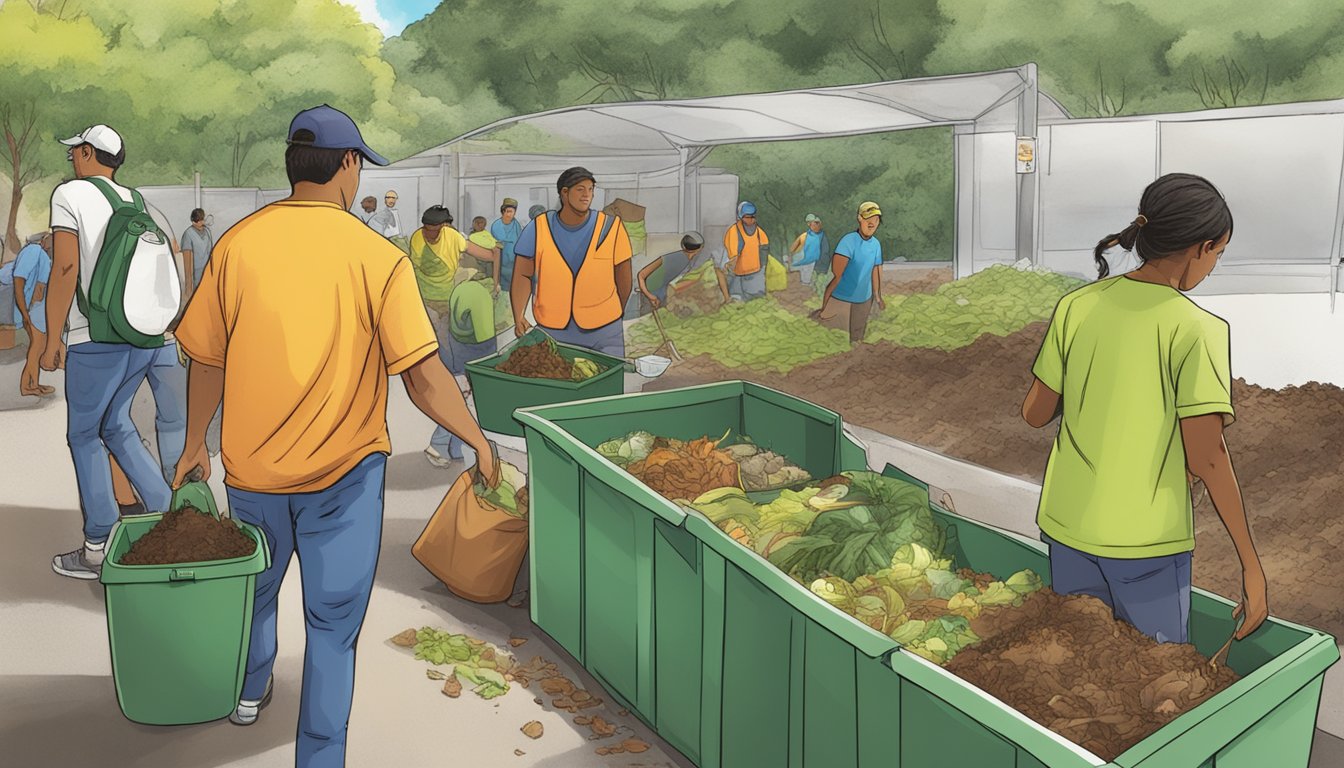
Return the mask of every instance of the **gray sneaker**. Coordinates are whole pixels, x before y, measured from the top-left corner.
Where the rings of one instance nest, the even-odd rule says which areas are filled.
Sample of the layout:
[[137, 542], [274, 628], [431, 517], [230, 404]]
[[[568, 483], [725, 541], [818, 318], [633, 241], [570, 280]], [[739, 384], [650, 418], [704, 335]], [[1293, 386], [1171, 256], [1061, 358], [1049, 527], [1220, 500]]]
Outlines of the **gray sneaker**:
[[53, 558], [52, 565], [54, 572], [64, 576], [84, 580], [95, 580], [99, 579], [105, 555], [104, 550], [93, 550], [87, 547], [82, 547], [74, 551], [58, 555]]
[[273, 676], [268, 678], [267, 685], [262, 698], [257, 701], [240, 700], [234, 712], [228, 717], [231, 723], [241, 726], [249, 726], [256, 722], [260, 710], [268, 705], [272, 697], [273, 689]]

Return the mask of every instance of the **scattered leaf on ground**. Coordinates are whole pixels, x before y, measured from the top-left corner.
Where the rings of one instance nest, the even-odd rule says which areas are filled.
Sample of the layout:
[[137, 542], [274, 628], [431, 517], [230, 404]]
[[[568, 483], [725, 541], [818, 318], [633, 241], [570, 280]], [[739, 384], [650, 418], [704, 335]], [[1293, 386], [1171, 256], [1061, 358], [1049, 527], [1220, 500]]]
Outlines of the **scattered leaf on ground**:
[[600, 716], [594, 716], [591, 721], [591, 728], [594, 738], [606, 738], [616, 734], [617, 727], [614, 723], [610, 723]]
[[544, 734], [544, 726], [538, 721], [530, 721], [520, 729], [525, 735], [532, 739], [538, 739]]
[[429, 680], [445, 680], [448, 676], [443, 672], [433, 669], [426, 669], [426, 675]]
[[414, 628], [403, 631], [390, 639], [397, 646], [410, 648], [415, 646], [417, 641], [417, 632]]
[[455, 675], [446, 680], [442, 690], [442, 693], [450, 698], [458, 698], [462, 691], [462, 687], [461, 683]]
[[628, 752], [633, 753], [641, 753], [646, 751], [649, 749], [649, 745], [645, 742], [641, 740], [632, 738], [624, 741], [621, 746]]
[[519, 647], [523, 645], [527, 642], [527, 638], [510, 637], [509, 642], [510, 646], [515, 648]]
[[513, 753], [517, 756], [523, 756], [526, 754], [523, 750], [519, 749], [515, 749]]
[[576, 716], [573, 721], [576, 724], [582, 726], [588, 726], [592, 722], [592, 718], [585, 716]]

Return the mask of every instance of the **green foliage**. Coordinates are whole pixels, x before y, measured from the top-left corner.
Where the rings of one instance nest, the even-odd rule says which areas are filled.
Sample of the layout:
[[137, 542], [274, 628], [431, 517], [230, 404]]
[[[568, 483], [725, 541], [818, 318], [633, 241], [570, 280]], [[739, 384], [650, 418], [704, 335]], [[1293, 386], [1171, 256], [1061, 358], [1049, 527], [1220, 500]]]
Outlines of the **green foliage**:
[[887, 261], [901, 256], [910, 261], [951, 259], [954, 206], [951, 129], [936, 128], [842, 139], [830, 139], [721, 147], [712, 153], [708, 162], [740, 176], [740, 196], [758, 204], [760, 224], [784, 250], [805, 229], [804, 216], [812, 212], [821, 217], [832, 246], [855, 228], [858, 204], [873, 199], [884, 209], [883, 223], [877, 234]]
[[869, 472], [849, 472], [853, 482], [845, 501], [858, 501], [861, 505], [820, 512], [802, 536], [783, 545], [770, 558], [771, 562], [785, 572], [806, 583], [826, 574], [849, 580], [888, 567], [896, 551], [903, 545], [917, 543], [933, 551], [941, 552], [946, 542], [946, 533], [934, 518], [928, 504], [927, 490], [906, 482]]

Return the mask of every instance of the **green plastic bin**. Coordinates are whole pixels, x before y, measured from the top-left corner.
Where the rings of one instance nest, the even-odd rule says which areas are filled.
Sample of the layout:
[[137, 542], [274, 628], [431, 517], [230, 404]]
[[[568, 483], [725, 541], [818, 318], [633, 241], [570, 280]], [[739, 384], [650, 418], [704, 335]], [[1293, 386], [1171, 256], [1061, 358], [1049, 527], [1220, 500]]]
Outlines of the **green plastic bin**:
[[[234, 521], [257, 543], [252, 555], [228, 560], [169, 565], [137, 566], [118, 564], [133, 543], [163, 517], [162, 513], [122, 519], [111, 536], [101, 576], [105, 589], [109, 641], [114, 682], [120, 707], [129, 720], [148, 725], [175, 725], [201, 723], [225, 717], [234, 711], [240, 696], [246, 664], [252, 618], [255, 578], [270, 565], [270, 551], [261, 530], [250, 524]], [[208, 487], [201, 496], [199, 487], [191, 498], [194, 505], [214, 507]], [[174, 508], [179, 506], [183, 493], [175, 494]]]
[[523, 429], [513, 418], [513, 411], [518, 408], [548, 405], [623, 394], [626, 361], [587, 349], [557, 342], [558, 351], [563, 358], [571, 362], [578, 356], [590, 359], [605, 369], [598, 375], [580, 382], [561, 380], [528, 378], [511, 375], [497, 370], [516, 346], [517, 341], [494, 355], [466, 363], [466, 372], [475, 401], [477, 419], [483, 430], [514, 436], [523, 436]]
[[[893, 641], [825, 603], [694, 511], [668, 503], [592, 450], [600, 441], [636, 428], [685, 439], [735, 426], [820, 477], [839, 469], [866, 469], [866, 457], [833, 413], [768, 389], [734, 382], [522, 411], [515, 415], [527, 428], [532, 505], [532, 619], [604, 683], [614, 695], [700, 768], [824, 768], [959, 765], [1012, 768], [1115, 765], [1127, 768], [1263, 766], [1307, 766], [1324, 672], [1339, 656], [1333, 637], [1273, 618], [1251, 640], [1235, 643], [1227, 661], [1244, 679], [1163, 728], [1108, 764], [940, 668], [900, 649]], [[1028, 566], [1049, 580], [1044, 544], [957, 516], [930, 502], [940, 521], [956, 528], [955, 564], [1005, 576]], [[1210, 655], [1232, 632], [1231, 603], [1201, 590], [1193, 590], [1191, 640]], [[890, 466], [886, 473], [918, 482]]]

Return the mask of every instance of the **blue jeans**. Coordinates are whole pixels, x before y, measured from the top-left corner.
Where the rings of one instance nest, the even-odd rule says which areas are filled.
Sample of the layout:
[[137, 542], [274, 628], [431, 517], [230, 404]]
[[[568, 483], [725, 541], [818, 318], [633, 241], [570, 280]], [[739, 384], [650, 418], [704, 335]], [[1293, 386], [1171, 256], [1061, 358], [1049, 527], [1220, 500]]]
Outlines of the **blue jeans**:
[[171, 491], [152, 455], [145, 447], [131, 417], [131, 407], [134, 395], [146, 378], [159, 350], [138, 348], [130, 345], [88, 342], [69, 347], [66, 365], [67, 435], [75, 470], [86, 540], [94, 544], [105, 541], [120, 514], [113, 490], [108, 455], [113, 455], [149, 511], [167, 511], [171, 498]]
[[187, 371], [178, 361], [177, 346], [173, 343], [154, 350], [153, 360], [148, 371], [148, 381], [155, 401], [156, 413], [155, 423], [160, 466], [166, 481], [171, 483], [175, 475], [177, 464], [184, 450], [186, 427]]
[[1187, 643], [1190, 606], [1192, 552], [1186, 552], [1169, 556], [1132, 559], [1124, 559], [1093, 556], [1062, 544], [1043, 534], [1041, 538], [1049, 545], [1052, 586], [1059, 595], [1086, 594], [1099, 598], [1112, 608], [1116, 618], [1129, 622], [1141, 632], [1159, 642]]
[[593, 350], [614, 357], [621, 358], [625, 356], [624, 326], [621, 317], [604, 326], [590, 330], [584, 330], [571, 320], [567, 328], [560, 330], [545, 328], [542, 329], [558, 342]]
[[272, 550], [271, 566], [257, 577], [247, 668], [241, 699], [258, 701], [263, 695], [277, 655], [277, 597], [292, 555], [298, 551], [307, 637], [296, 749], [296, 767], [344, 766], [348, 721], [353, 699], [356, 645], [370, 598], [378, 558], [383, 513], [386, 454], [372, 453], [327, 489], [309, 493], [269, 494], [227, 488], [232, 516], [262, 529]]

